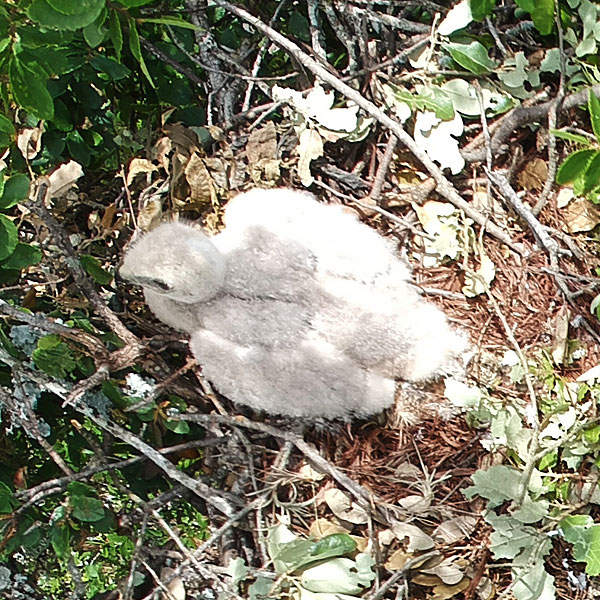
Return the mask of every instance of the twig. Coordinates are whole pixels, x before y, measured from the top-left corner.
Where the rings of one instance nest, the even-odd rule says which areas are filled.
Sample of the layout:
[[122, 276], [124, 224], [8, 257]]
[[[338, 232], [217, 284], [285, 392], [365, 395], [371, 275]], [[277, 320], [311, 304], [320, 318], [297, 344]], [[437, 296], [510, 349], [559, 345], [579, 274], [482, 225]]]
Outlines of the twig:
[[321, 31], [319, 12], [319, 4], [317, 0], [307, 0], [307, 9], [312, 46], [313, 50], [318, 57], [326, 63], [327, 59], [323, 35]]
[[554, 1], [555, 17], [555, 22], [558, 34], [559, 56], [559, 67], [560, 73], [558, 94], [548, 113], [548, 174], [539, 198], [532, 209], [532, 213], [537, 216], [544, 207], [551, 193], [557, 171], [558, 161], [558, 153], [556, 147], [556, 137], [553, 132], [557, 127], [557, 113], [561, 103], [565, 96], [566, 63], [564, 49], [564, 43], [562, 25], [560, 16], [561, 12], [557, 0]]
[[510, 204], [520, 218], [524, 220], [533, 232], [537, 240], [549, 256], [552, 268], [556, 268], [558, 261], [558, 257], [559, 253], [571, 253], [561, 249], [556, 241], [550, 237], [546, 229], [531, 212], [520, 199], [510, 185], [504, 176], [497, 171], [492, 171], [486, 168], [485, 171], [490, 181]]
[[369, 196], [372, 201], [377, 204], [380, 198], [382, 189], [384, 184], [388, 169], [394, 154], [398, 139], [392, 134], [389, 138], [386, 145], [385, 151], [378, 167], [373, 183]]
[[425, 167], [436, 181], [438, 192], [478, 224], [485, 227], [488, 232], [518, 253], [524, 250], [517, 244], [498, 226], [488, 222], [487, 218], [474, 208], [460, 196], [454, 187], [446, 178], [440, 169], [403, 129], [400, 123], [390, 117], [359, 92], [350, 87], [305, 53], [294, 43], [271, 28], [244, 9], [225, 0], [215, 0], [215, 3], [248, 22], [293, 56], [297, 61], [326, 83], [348, 98], [386, 127], [406, 146]]

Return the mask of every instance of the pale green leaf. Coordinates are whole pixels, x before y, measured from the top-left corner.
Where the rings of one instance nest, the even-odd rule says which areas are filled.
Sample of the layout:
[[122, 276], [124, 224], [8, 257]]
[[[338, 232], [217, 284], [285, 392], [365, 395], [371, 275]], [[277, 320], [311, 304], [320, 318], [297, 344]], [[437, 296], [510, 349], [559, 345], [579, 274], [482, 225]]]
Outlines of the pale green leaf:
[[481, 43], [475, 40], [468, 44], [464, 44], [452, 43], [445, 46], [449, 52], [454, 61], [467, 70], [477, 75], [481, 75], [489, 73], [496, 67], [496, 63], [489, 58], [488, 51]]
[[592, 128], [593, 132], [597, 139], [600, 143], [600, 101], [596, 95], [590, 90], [589, 95], [588, 102], [588, 106]]

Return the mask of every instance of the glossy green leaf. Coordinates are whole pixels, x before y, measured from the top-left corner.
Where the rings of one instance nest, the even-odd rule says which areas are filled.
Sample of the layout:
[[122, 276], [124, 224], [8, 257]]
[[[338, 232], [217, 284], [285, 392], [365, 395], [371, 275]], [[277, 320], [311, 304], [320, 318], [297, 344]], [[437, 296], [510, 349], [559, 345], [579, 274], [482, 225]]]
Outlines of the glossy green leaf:
[[172, 419], [168, 419], [164, 421], [165, 427], [169, 430], [177, 434], [186, 434], [190, 432], [189, 424], [185, 421], [174, 420]]
[[54, 10], [66, 15], [76, 15], [92, 11], [93, 12], [103, 8], [105, 4], [105, 0], [45, 0]]
[[20, 202], [24, 201], [28, 197], [30, 182], [28, 176], [22, 173], [18, 173], [8, 178], [4, 183], [3, 190], [0, 190], [0, 208], [4, 209], [9, 208]]
[[146, 5], [151, 3], [154, 0], [118, 0], [120, 4], [128, 8], [134, 8]]
[[21, 270], [36, 264], [40, 262], [42, 255], [41, 251], [36, 247], [26, 243], [18, 242], [12, 254], [4, 261], [0, 265], [4, 269], [14, 269]]
[[0, 114], [0, 131], [7, 134], [11, 136], [15, 136], [15, 129], [13, 123], [4, 115]]
[[584, 177], [587, 167], [598, 151], [594, 149], [583, 149], [573, 153], [566, 158], [560, 166], [557, 172], [556, 181], [559, 185], [563, 185]]
[[589, 94], [588, 105], [590, 116], [591, 123], [593, 132], [597, 139], [600, 143], [600, 101], [596, 95], [590, 90]]
[[98, 283], [102, 285], [109, 285], [113, 279], [113, 275], [101, 267], [100, 263], [97, 258], [90, 255], [82, 255], [80, 258], [80, 262], [87, 273]]
[[66, 558], [69, 554], [70, 539], [71, 537], [69, 526], [64, 523], [53, 523], [51, 527], [49, 536], [52, 547], [57, 557], [61, 559]]
[[109, 17], [109, 30], [111, 39], [113, 43], [117, 60], [121, 61], [121, 56], [123, 45], [123, 36], [122, 29], [117, 10], [110, 10]]
[[86, 41], [91, 48], [96, 48], [104, 41], [107, 31], [98, 21], [94, 21], [83, 29], [83, 34]]
[[170, 16], [164, 16], [166, 17], [154, 18], [143, 18], [139, 19], [139, 23], [153, 23], [167, 25], [189, 29], [194, 30], [200, 30], [201, 28], [179, 18]]
[[13, 222], [4, 215], [0, 214], [0, 260], [5, 259], [12, 254], [16, 247], [18, 242], [18, 234], [17, 229]]
[[487, 49], [478, 41], [474, 41], [469, 44], [464, 44], [452, 43], [445, 46], [449, 52], [453, 60], [467, 70], [477, 75], [490, 73], [497, 65], [489, 58]]
[[0, 481], [0, 513], [5, 514], [11, 513], [12, 511], [14, 500], [14, 496], [13, 492], [4, 482]]
[[73, 510], [72, 511], [72, 515], [80, 521], [89, 522], [99, 521], [105, 517], [105, 512], [102, 501], [100, 499], [87, 496], [73, 495], [70, 499]]
[[469, 4], [471, 11], [472, 16], [475, 21], [480, 21], [487, 17], [491, 15], [492, 11], [496, 4], [496, 0], [469, 0]]
[[140, 39], [135, 20], [129, 16], [128, 20], [129, 28], [129, 47], [134, 57], [139, 63], [143, 73], [152, 87], [156, 87], [148, 70], [141, 52]]
[[583, 186], [583, 193], [587, 193], [598, 188], [600, 185], [600, 152], [597, 152], [596, 154], [589, 163], [585, 172]]
[[39, 118], [48, 120], [52, 119], [54, 112], [54, 107], [52, 98], [47, 88], [46, 79], [42, 74], [31, 69], [29, 65], [19, 61], [16, 57], [11, 57], [9, 65], [9, 78], [15, 100], [21, 107], [34, 114]]
[[[63, 30], [76, 30], [85, 27], [94, 21], [105, 6], [104, 0], [87, 0], [67, 1], [58, 4], [62, 6], [71, 5], [70, 13], [61, 12], [52, 6], [49, 2], [57, 2], [57, 0], [33, 0], [27, 11], [29, 17], [34, 21], [45, 27]], [[82, 3], [86, 10], [81, 10]]]
[[548, 35], [552, 31], [554, 23], [554, 0], [516, 0], [517, 5], [524, 10], [530, 13], [535, 27], [541, 35]]

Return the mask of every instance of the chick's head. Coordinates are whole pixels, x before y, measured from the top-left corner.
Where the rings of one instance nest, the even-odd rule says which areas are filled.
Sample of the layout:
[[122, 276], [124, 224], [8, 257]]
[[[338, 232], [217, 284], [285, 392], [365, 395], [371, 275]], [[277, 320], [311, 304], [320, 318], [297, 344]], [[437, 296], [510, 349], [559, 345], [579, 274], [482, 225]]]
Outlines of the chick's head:
[[178, 223], [168, 223], [161, 225], [146, 235], [127, 252], [120, 273], [122, 277], [140, 285], [144, 288], [177, 302], [192, 304], [208, 300], [216, 295], [222, 287], [225, 273], [225, 259], [209, 238], [198, 229]]

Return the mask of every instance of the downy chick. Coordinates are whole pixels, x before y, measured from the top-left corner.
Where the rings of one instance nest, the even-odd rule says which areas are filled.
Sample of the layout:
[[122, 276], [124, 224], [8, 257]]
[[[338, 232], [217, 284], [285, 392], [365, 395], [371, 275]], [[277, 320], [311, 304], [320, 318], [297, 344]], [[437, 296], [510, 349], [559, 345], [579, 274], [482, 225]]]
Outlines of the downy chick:
[[164, 224], [143, 237], [126, 255], [120, 275], [142, 286], [150, 309], [165, 323], [192, 334], [191, 348], [208, 378], [230, 399], [273, 414], [348, 419], [377, 413], [393, 403], [396, 378], [414, 382], [429, 379], [451, 369], [466, 348], [466, 338], [450, 328], [443, 313], [420, 298], [409, 284], [410, 268], [397, 257], [391, 243], [340, 207], [318, 203], [310, 194], [280, 189], [252, 191], [238, 196], [226, 206], [224, 231], [210, 238], [190, 225]]

